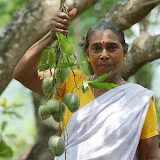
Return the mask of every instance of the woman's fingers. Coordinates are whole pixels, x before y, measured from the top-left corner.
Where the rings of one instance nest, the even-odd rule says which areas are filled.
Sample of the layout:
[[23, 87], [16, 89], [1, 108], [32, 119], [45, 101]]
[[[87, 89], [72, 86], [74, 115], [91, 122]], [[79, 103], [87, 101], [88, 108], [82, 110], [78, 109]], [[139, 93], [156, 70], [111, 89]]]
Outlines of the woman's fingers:
[[69, 19], [73, 19], [76, 15], [77, 13], [77, 9], [75, 8], [74, 8], [68, 13], [68, 16], [71, 18]]
[[62, 25], [69, 26], [70, 25], [70, 21], [69, 20], [56, 17], [53, 17], [51, 23], [52, 24], [61, 23]]
[[67, 35], [69, 31], [70, 21], [71, 23], [72, 18], [76, 15], [77, 11], [77, 10], [78, 9], [74, 8], [67, 14], [63, 12], [56, 12], [58, 13], [54, 15], [51, 21], [51, 30], [54, 35], [56, 32], [59, 32], [65, 35]]

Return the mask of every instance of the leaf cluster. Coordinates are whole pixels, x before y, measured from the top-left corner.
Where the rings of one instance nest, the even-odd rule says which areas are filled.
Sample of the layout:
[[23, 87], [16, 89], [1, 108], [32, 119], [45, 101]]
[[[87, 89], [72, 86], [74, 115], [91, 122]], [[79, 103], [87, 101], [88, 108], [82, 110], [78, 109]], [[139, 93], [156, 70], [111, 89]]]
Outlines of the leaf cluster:
[[[6, 121], [2, 121], [2, 123], [0, 125], [0, 157], [4, 158], [8, 158], [13, 156], [13, 151], [11, 147], [7, 145], [6, 141], [4, 140], [7, 138], [14, 138], [17, 136], [14, 134], [5, 134], [5, 132], [4, 132], [7, 126], [8, 122]], [[15, 107], [18, 108], [22, 106], [22, 104], [15, 103], [9, 104], [8, 105], [8, 101], [4, 98], [0, 103], [0, 105], [1, 111], [0, 109], [1, 114], [4, 114], [8, 116], [13, 117], [13, 116], [18, 118], [22, 118], [14, 109]]]

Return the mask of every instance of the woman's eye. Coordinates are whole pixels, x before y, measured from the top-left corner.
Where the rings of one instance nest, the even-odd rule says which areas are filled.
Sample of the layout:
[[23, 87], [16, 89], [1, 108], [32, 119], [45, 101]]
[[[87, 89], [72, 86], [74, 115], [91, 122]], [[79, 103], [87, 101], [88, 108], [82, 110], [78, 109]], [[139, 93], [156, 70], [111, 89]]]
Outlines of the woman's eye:
[[93, 47], [93, 51], [95, 52], [99, 52], [101, 48], [99, 47]]
[[111, 52], [112, 52], [116, 51], [117, 47], [115, 46], [109, 46], [107, 49]]

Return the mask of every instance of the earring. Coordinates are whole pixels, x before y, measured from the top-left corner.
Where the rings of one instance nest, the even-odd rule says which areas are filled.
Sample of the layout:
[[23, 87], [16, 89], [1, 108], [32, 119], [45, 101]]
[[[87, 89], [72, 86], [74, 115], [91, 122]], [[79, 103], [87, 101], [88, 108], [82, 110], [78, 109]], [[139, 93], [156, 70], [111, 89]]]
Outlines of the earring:
[[87, 61], [90, 62], [90, 60], [91, 59], [87, 58]]
[[126, 57], [124, 57], [124, 61], [126, 61]]

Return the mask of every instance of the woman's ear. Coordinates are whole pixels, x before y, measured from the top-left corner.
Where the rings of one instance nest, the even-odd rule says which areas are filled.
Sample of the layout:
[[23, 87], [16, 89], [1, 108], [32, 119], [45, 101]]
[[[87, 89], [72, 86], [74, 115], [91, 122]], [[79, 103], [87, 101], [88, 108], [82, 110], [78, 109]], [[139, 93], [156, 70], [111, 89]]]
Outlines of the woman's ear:
[[89, 56], [90, 55], [86, 54], [86, 58], [88, 63], [88, 67], [90, 74], [91, 75], [95, 74], [94, 73], [90, 60]]
[[128, 52], [127, 50], [124, 54], [124, 62], [127, 58]]
[[90, 63], [90, 60], [88, 52], [85, 52], [85, 55], [88, 62]]
[[89, 56], [87, 59], [88, 62], [90, 62]]

